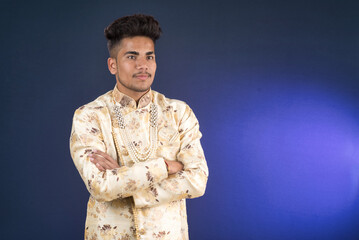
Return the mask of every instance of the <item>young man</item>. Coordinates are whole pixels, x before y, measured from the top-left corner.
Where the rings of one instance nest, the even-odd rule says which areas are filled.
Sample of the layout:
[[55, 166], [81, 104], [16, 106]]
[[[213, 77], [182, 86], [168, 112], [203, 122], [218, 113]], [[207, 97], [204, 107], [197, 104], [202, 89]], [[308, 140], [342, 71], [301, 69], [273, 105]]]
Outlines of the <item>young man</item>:
[[117, 19], [105, 29], [109, 52], [108, 65], [109, 70], [116, 78], [116, 86], [110, 91], [76, 110], [74, 115], [70, 143], [71, 156], [90, 194], [88, 205], [85, 233], [85, 239], [188, 239], [188, 231], [185, 199], [198, 197], [204, 195], [208, 174], [208, 169], [200, 142], [201, 135], [198, 122], [192, 110], [182, 101], [170, 99], [150, 88], [156, 72], [155, 41], [160, 37], [161, 31], [158, 23], [153, 17], [144, 15], [134, 15]]

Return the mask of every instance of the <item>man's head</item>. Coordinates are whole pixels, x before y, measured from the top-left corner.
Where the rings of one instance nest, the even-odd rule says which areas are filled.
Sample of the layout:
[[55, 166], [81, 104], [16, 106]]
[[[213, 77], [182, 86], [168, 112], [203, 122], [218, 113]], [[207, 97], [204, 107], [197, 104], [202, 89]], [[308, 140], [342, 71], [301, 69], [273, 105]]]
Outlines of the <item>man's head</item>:
[[139, 14], [134, 14], [136, 15], [126, 16], [122, 17], [116, 20], [107, 27], [105, 28], [104, 32], [106, 37], [108, 41], [107, 46], [109, 51], [110, 57], [115, 58], [117, 54], [118, 48], [122, 39], [127, 37], [144, 36], [149, 38], [155, 43], [160, 37], [162, 31], [157, 20], [155, 20], [152, 16]]
[[137, 100], [146, 92], [147, 92], [152, 84], [156, 70], [156, 66], [154, 45], [156, 40], [160, 37], [161, 29], [157, 21], [152, 16], [140, 15], [133, 15], [120, 18], [116, 20], [105, 29], [105, 35], [108, 40], [108, 47], [110, 55], [108, 59], [108, 67], [110, 72], [116, 76], [117, 88], [122, 92]]

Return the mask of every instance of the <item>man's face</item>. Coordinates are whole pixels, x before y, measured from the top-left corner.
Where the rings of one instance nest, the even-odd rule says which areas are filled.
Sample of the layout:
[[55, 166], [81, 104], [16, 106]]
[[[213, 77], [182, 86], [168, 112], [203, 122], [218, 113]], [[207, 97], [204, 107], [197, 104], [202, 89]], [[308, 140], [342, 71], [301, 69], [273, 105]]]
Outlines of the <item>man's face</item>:
[[122, 92], [136, 100], [149, 90], [153, 82], [157, 65], [156, 65], [154, 49], [154, 42], [150, 38], [142, 36], [137, 36], [135, 37], [131, 37], [123, 38], [120, 43], [116, 59], [112, 58], [108, 58], [108, 65], [110, 72], [116, 76], [117, 88]]

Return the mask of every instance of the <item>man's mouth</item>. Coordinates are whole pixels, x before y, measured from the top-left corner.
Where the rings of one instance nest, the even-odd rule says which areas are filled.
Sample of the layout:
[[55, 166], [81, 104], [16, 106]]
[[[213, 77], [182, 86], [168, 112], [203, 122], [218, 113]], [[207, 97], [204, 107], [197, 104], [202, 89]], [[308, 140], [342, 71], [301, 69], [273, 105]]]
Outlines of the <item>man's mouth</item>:
[[148, 74], [135, 74], [134, 77], [140, 79], [141, 80], [145, 80], [147, 79], [152, 75]]

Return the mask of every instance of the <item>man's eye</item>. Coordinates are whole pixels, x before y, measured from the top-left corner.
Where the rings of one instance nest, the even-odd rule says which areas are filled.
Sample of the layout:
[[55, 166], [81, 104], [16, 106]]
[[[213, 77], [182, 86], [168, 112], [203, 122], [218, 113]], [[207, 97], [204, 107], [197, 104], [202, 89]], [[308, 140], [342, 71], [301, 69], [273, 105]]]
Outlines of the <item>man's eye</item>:
[[129, 55], [128, 58], [131, 59], [135, 59], [135, 56], [131, 55]]
[[149, 60], [153, 60], [154, 58], [154, 56], [147, 56], [148, 61]]

